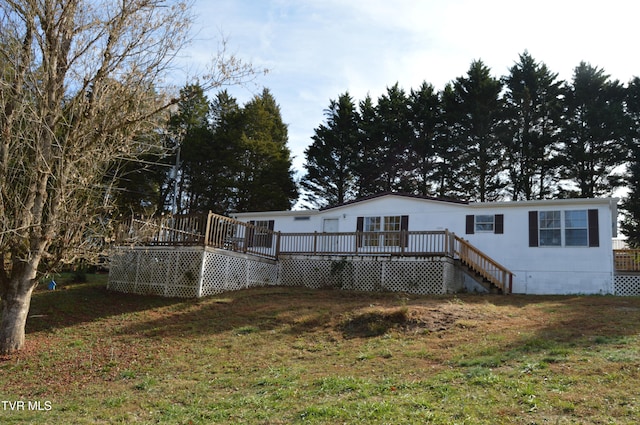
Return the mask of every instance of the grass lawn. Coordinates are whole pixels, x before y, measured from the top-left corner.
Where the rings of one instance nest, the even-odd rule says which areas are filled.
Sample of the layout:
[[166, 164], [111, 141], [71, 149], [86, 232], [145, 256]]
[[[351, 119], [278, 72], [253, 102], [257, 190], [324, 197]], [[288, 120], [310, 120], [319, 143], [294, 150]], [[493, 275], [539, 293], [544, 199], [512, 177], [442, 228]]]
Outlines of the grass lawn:
[[[640, 422], [640, 299], [602, 296], [562, 297], [479, 295], [435, 296], [425, 297], [392, 293], [364, 293], [277, 287], [246, 290], [198, 300], [165, 299], [107, 292], [105, 275], [89, 275], [89, 284], [70, 284], [60, 277], [57, 291], [38, 290], [34, 295], [27, 328], [27, 348], [16, 356], [0, 359], [0, 423], [5, 424], [225, 424], [343, 424], [634, 424]], [[20, 410], [17, 400], [26, 403]]]

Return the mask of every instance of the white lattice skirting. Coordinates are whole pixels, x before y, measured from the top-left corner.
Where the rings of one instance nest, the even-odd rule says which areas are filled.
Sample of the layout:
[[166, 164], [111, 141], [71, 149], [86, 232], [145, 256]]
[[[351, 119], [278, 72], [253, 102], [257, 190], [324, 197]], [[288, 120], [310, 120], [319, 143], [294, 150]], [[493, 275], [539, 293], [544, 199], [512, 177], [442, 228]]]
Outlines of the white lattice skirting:
[[117, 248], [110, 257], [109, 289], [125, 293], [148, 294], [186, 298], [206, 296], [226, 291], [262, 285], [276, 284], [278, 280], [278, 265], [273, 261], [220, 250], [198, 247], [179, 247], [175, 248], [163, 247], [138, 247], [134, 248]]
[[330, 287], [363, 291], [395, 291], [419, 294], [441, 294], [458, 290], [454, 261], [446, 257], [423, 258], [367, 257], [348, 256], [330, 257], [291, 256], [275, 261], [218, 249], [195, 247], [137, 247], [133, 248], [118, 248], [112, 253], [108, 288], [119, 292], [158, 295], [173, 297], [201, 297], [223, 292], [258, 286], [274, 285], [303, 286], [313, 288]]
[[621, 296], [640, 296], [640, 275], [636, 274], [616, 274], [614, 278], [614, 294]]
[[422, 258], [380, 257], [337, 256], [333, 257], [292, 256], [280, 258], [281, 274], [281, 284], [287, 286], [304, 286], [313, 288], [334, 287], [347, 290], [370, 291], [390, 291], [420, 294], [440, 294], [457, 291], [454, 284], [455, 272], [453, 260], [445, 257]]

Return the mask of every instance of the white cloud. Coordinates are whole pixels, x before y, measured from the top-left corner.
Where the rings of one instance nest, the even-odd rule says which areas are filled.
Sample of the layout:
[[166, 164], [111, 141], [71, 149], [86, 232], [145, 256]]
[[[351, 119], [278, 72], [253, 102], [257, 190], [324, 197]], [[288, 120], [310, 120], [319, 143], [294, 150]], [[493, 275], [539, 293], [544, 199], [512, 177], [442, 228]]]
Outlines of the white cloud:
[[635, 21], [640, 8], [635, 2], [612, 0], [606, 2], [555, 0], [522, 1], [504, 0], [422, 0], [268, 0], [196, 0], [198, 35], [188, 61], [193, 69], [211, 52], [221, 31], [229, 36], [230, 44], [239, 57], [272, 71], [258, 80], [256, 88], [230, 90], [242, 104], [265, 86], [271, 90], [281, 107], [283, 118], [289, 125], [289, 138], [296, 168], [300, 169], [313, 131], [324, 119], [323, 112], [330, 100], [347, 91], [358, 101], [369, 93], [375, 99], [397, 81], [407, 92], [425, 80], [441, 90], [447, 82], [466, 73], [472, 60], [481, 58], [497, 77], [504, 75], [526, 48], [536, 60], [544, 62], [563, 79], [570, 79], [574, 68], [582, 60], [601, 67], [613, 77], [625, 82], [640, 72], [640, 59], [636, 53], [640, 30]]

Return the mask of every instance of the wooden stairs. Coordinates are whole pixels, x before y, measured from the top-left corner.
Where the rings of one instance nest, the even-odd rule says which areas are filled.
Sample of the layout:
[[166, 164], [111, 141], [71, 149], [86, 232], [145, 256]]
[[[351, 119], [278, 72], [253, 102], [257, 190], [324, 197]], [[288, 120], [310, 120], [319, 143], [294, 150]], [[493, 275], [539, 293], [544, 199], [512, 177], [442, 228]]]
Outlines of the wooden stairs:
[[514, 274], [509, 270], [494, 260], [486, 254], [465, 240], [455, 235], [453, 241], [453, 249], [454, 259], [458, 260], [470, 273], [474, 275], [477, 282], [491, 292], [496, 293], [509, 294], [512, 292], [513, 278]]

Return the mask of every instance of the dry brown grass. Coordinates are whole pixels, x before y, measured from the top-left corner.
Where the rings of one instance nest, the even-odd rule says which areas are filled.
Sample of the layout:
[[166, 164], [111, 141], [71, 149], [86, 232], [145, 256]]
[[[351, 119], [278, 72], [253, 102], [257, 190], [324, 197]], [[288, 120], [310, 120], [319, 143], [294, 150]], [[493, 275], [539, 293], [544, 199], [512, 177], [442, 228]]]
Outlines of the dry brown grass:
[[364, 293], [294, 288], [264, 288], [235, 292], [200, 300], [178, 300], [108, 293], [100, 283], [71, 285], [57, 292], [42, 291], [35, 295], [29, 323], [27, 348], [22, 354], [0, 361], [0, 383], [4, 400], [51, 400], [51, 411], [0, 411], [2, 423], [363, 423], [428, 423], [449, 424], [636, 423], [639, 417], [640, 329], [640, 298], [586, 297], [483, 296], [473, 295], [426, 297], [387, 293]]

